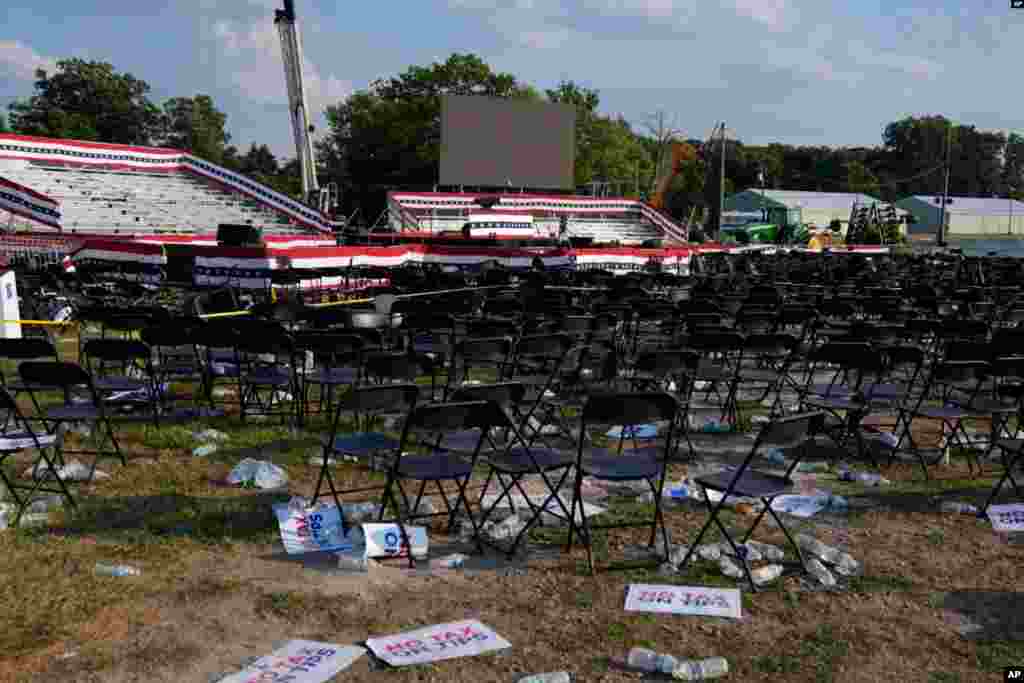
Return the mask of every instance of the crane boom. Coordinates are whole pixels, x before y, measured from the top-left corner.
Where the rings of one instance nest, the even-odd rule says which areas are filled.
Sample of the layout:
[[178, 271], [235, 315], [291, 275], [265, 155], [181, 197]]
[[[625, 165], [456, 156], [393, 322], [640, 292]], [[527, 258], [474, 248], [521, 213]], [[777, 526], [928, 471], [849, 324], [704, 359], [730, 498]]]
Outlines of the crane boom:
[[297, 159], [302, 173], [302, 187], [305, 200], [323, 211], [322, 200], [316, 173], [316, 165], [311, 134], [312, 130], [310, 123], [302, 70], [303, 61], [300, 37], [294, 9], [294, 0], [283, 0], [285, 8], [276, 10], [274, 22], [278, 29], [282, 51], [290, 114], [297, 152]]

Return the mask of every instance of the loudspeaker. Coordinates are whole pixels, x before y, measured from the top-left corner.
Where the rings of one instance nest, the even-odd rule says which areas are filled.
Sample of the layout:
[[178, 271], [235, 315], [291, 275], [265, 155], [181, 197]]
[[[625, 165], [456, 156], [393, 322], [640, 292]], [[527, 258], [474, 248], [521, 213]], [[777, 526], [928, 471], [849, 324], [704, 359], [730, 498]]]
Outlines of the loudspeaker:
[[245, 224], [219, 224], [217, 231], [217, 241], [219, 246], [231, 246], [235, 247], [248, 246], [261, 246], [263, 243], [261, 230], [253, 225]]

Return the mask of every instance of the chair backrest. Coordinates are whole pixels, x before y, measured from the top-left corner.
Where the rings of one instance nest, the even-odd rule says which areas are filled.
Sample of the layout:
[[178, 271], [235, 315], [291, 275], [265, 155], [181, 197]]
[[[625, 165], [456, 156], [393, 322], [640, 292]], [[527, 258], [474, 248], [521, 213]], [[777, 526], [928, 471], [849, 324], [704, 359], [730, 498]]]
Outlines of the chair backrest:
[[20, 378], [27, 384], [33, 386], [68, 388], [79, 386], [89, 387], [93, 391], [93, 383], [91, 375], [78, 364], [67, 362], [27, 361], [20, 364], [18, 369]]
[[633, 392], [627, 393], [597, 394], [590, 396], [585, 405], [582, 414], [583, 424], [615, 424], [628, 426], [642, 424], [660, 420], [667, 420], [674, 423], [679, 410], [679, 404], [673, 396], [664, 392]]
[[359, 353], [364, 345], [363, 339], [358, 335], [309, 331], [295, 333], [294, 337], [295, 349], [302, 351], [312, 351], [316, 356], [332, 361], [338, 358], [350, 358]]
[[764, 446], [784, 448], [789, 448], [801, 445], [821, 431], [826, 413], [819, 411], [813, 411], [776, 419], [766, 424], [757, 435], [753, 450], [755, 451]]
[[57, 349], [49, 340], [41, 338], [22, 338], [20, 339], [0, 339], [0, 358], [15, 360], [21, 360], [51, 358], [55, 360], [59, 359]]
[[93, 339], [86, 342], [84, 349], [84, 354], [89, 361], [98, 361], [102, 363], [126, 363], [136, 361], [142, 361], [146, 364], [151, 358], [151, 349], [147, 344], [141, 341], [122, 339]]
[[406, 412], [410, 410], [416, 405], [419, 394], [419, 388], [414, 384], [388, 384], [356, 387], [343, 397], [339, 404], [338, 412], [347, 411], [367, 413], [392, 412]]
[[469, 402], [490, 401], [503, 408], [521, 403], [526, 393], [526, 388], [522, 383], [514, 382], [500, 382], [491, 384], [469, 385], [456, 388], [450, 396], [451, 402]]
[[150, 326], [142, 330], [140, 336], [143, 341], [151, 347], [181, 347], [197, 344], [196, 336], [200, 328], [204, 327], [206, 323], [198, 318], [181, 318], [169, 322]]
[[384, 379], [400, 379], [410, 381], [415, 379], [429, 362], [426, 358], [411, 355], [407, 353], [381, 352], [373, 352], [364, 357], [363, 365], [365, 373], [369, 376]]
[[494, 423], [493, 404], [487, 401], [467, 401], [463, 402], [434, 403], [416, 406], [406, 422], [406, 433], [414, 431], [445, 432], [479, 428], [484, 431]]

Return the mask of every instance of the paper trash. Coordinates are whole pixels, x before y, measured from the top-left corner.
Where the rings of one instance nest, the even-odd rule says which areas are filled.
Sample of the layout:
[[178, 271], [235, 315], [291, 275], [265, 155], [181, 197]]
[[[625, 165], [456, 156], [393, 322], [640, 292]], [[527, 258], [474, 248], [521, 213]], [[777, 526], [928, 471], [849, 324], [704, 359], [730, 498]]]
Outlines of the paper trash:
[[297, 554], [321, 551], [349, 551], [363, 543], [362, 530], [357, 526], [350, 526], [348, 535], [344, 533], [340, 516], [337, 506], [327, 503], [322, 503], [309, 508], [304, 500], [298, 497], [286, 504], [277, 504], [272, 507], [278, 520], [283, 544], [288, 554]]
[[628, 589], [625, 606], [625, 611], [634, 611], [724, 617], [741, 619], [741, 598], [739, 589], [721, 589], [705, 587], [693, 587], [674, 585], [661, 585], [631, 584]]
[[455, 658], [480, 655], [487, 652], [509, 648], [511, 644], [488, 627], [475, 620], [456, 622], [436, 625], [400, 634], [367, 640], [366, 645], [376, 656], [392, 666], [420, 664]]
[[227, 476], [226, 481], [230, 484], [243, 484], [251, 482], [255, 486], [262, 489], [275, 489], [283, 487], [288, 481], [288, 475], [283, 469], [272, 463], [249, 458], [245, 458], [238, 463]]
[[344, 646], [304, 640], [293, 640], [270, 655], [260, 658], [241, 671], [221, 679], [218, 683], [323, 683], [348, 668], [366, 653], [365, 648], [354, 646]]
[[[401, 547], [402, 539], [398, 525], [391, 523], [362, 524], [362, 529], [365, 541], [365, 556], [369, 558], [386, 557], [408, 557], [408, 549]], [[419, 526], [405, 526], [405, 530], [412, 544], [414, 558], [426, 557], [428, 548], [427, 528]]]
[[987, 515], [991, 521], [994, 530], [1000, 532], [1019, 532], [1024, 531], [1024, 504], [1015, 504], [993, 505], [988, 508]]

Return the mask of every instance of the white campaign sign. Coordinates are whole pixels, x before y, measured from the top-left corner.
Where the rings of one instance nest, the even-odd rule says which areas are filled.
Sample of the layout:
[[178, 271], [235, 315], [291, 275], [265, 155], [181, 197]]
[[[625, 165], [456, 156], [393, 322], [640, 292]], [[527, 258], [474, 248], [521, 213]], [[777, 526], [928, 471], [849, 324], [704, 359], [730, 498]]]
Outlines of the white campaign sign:
[[[365, 539], [365, 556], [369, 558], [386, 557], [408, 557], [408, 549], [402, 546], [402, 539], [398, 524], [389, 523], [374, 523], [372, 524], [363, 524], [362, 528]], [[428, 548], [428, 539], [425, 527], [415, 526], [405, 526], [405, 530], [413, 547], [413, 556], [418, 558], [426, 556]]]
[[284, 646], [270, 655], [261, 658], [241, 671], [222, 679], [219, 683], [323, 683], [349, 667], [366, 653], [365, 648], [354, 646], [341, 646], [332, 644], [301, 640], [291, 640]]
[[1002, 505], [992, 505], [987, 509], [987, 514], [992, 523], [993, 529], [1000, 532], [1019, 532], [1024, 531], [1024, 504], [1006, 504]]
[[741, 598], [739, 589], [720, 589], [704, 587], [692, 587], [673, 585], [630, 584], [627, 594], [625, 606], [625, 611], [634, 611], [724, 617], [741, 619]]
[[359, 527], [350, 526], [347, 535], [343, 531], [341, 519], [337, 506], [325, 503], [312, 507], [307, 507], [303, 504], [277, 504], [272, 507], [278, 520], [283, 544], [288, 554], [297, 554], [321, 551], [348, 551], [361, 541]]
[[456, 622], [436, 625], [400, 634], [367, 640], [366, 645], [376, 656], [392, 666], [398, 666], [427, 663], [447, 659], [479, 655], [487, 652], [509, 648], [511, 644], [488, 627], [475, 620]]

